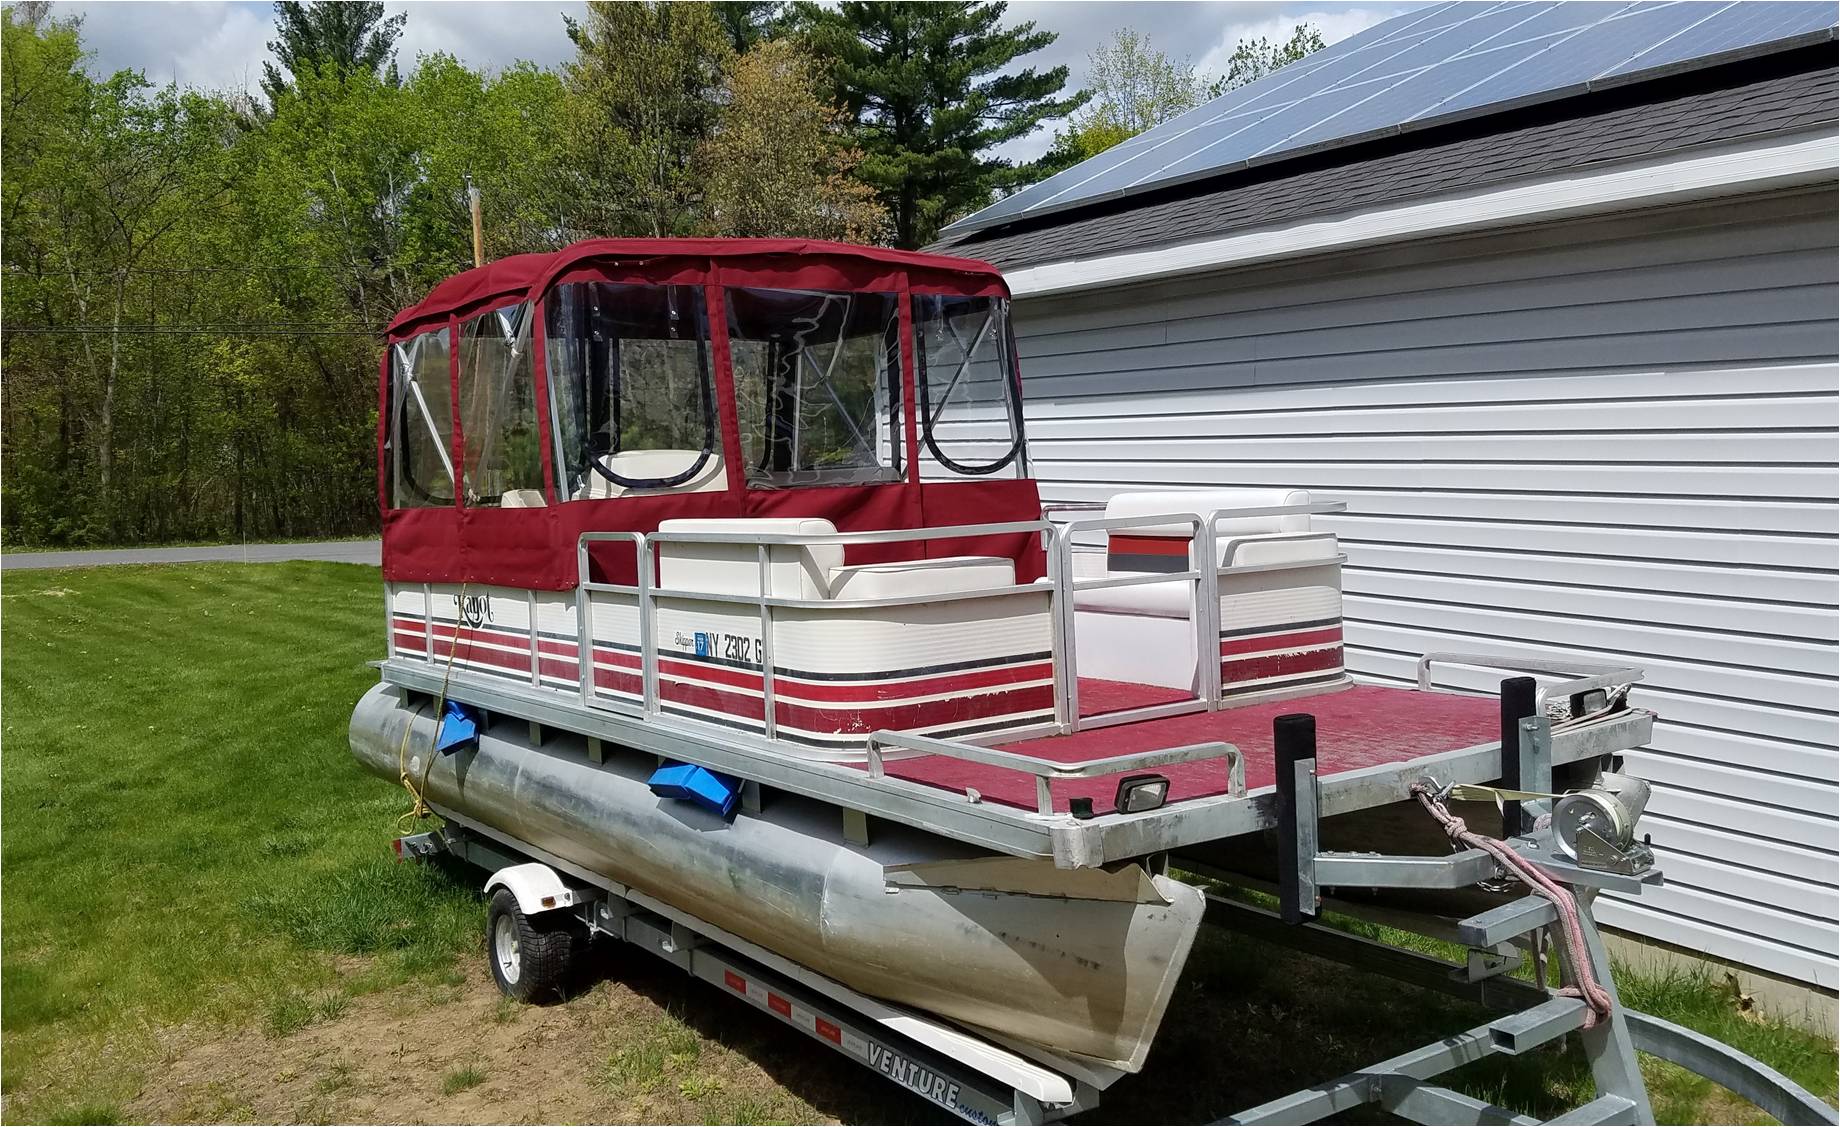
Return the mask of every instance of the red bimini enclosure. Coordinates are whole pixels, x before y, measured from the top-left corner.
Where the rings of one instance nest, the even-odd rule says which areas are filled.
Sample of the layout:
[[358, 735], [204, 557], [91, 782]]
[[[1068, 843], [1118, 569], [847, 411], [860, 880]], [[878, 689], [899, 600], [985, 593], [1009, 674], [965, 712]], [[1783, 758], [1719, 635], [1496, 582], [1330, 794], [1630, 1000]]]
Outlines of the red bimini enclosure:
[[[822, 517], [844, 532], [1039, 520], [1039, 498], [1027, 469], [1007, 285], [993, 266], [972, 260], [824, 242], [714, 239], [606, 239], [581, 242], [554, 253], [514, 256], [449, 278], [391, 322], [382, 373], [378, 442], [384, 576], [392, 582], [467, 582], [556, 591], [577, 585], [577, 538], [587, 531], [654, 531], [662, 520], [680, 517]], [[1022, 583], [1045, 572], [1040, 537], [1019, 536], [850, 547], [851, 563], [970, 554], [1009, 556]], [[596, 581], [632, 582], [632, 553], [605, 544], [592, 560]]]

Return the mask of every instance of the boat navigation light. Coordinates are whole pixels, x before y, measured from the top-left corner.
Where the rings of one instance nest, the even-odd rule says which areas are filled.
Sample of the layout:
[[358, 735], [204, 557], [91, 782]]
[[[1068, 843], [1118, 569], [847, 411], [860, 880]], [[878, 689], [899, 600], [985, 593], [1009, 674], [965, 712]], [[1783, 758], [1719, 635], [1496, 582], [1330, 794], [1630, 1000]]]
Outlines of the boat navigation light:
[[1121, 813], [1135, 813], [1157, 809], [1164, 805], [1168, 795], [1169, 781], [1166, 777], [1156, 774], [1134, 774], [1120, 780], [1114, 803], [1115, 809]]

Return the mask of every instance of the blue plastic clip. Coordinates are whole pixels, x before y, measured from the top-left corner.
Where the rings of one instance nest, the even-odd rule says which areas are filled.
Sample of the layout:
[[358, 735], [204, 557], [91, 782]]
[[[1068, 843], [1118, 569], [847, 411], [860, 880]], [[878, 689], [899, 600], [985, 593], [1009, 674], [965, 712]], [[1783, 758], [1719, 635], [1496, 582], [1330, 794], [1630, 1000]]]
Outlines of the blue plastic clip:
[[692, 801], [725, 818], [731, 817], [742, 789], [740, 780], [715, 773], [696, 765], [672, 763], [659, 767], [649, 779], [648, 784], [653, 793], [662, 797]]
[[477, 742], [478, 724], [472, 709], [456, 701], [446, 700], [436, 738], [436, 750], [443, 755], [452, 754], [467, 744]]

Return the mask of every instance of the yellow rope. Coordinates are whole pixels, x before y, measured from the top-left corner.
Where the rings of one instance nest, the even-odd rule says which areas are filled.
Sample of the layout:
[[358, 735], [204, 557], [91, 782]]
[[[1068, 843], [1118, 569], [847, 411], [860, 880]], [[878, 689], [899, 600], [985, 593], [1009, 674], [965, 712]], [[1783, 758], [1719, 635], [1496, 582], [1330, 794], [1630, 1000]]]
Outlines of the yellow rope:
[[[399, 746], [399, 780], [412, 798], [412, 808], [397, 818], [398, 837], [408, 836], [417, 820], [427, 818], [431, 813], [424, 796], [428, 777], [438, 750], [439, 735], [454, 661], [457, 654], [460, 630], [468, 584], [463, 582], [456, 603], [455, 633], [451, 639], [440, 691], [435, 701], [434, 715], [435, 723], [419, 785], [411, 780], [407, 755], [413, 728], [414, 715], [406, 719], [403, 738]], [[432, 614], [430, 609], [430, 641], [432, 645]]]

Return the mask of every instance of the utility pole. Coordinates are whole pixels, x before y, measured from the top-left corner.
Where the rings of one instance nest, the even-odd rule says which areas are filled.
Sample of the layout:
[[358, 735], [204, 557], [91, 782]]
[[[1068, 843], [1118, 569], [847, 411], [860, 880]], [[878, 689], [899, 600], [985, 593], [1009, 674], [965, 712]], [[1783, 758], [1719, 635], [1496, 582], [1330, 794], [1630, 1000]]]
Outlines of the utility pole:
[[483, 266], [483, 235], [480, 191], [473, 183], [469, 172], [466, 176], [466, 185], [471, 215], [474, 263], [476, 267]]

